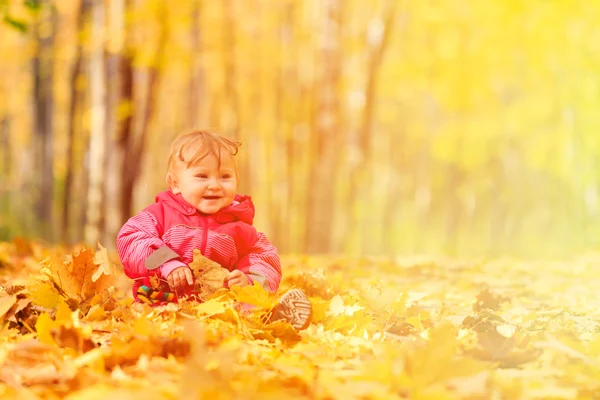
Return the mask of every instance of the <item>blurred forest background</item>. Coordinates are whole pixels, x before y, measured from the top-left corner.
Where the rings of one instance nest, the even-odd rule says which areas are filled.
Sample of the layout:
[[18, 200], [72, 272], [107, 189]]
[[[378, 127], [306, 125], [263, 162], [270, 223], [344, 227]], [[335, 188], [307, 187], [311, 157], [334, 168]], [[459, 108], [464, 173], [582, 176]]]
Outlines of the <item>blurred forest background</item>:
[[170, 141], [185, 129], [208, 127], [244, 142], [240, 153], [241, 191], [251, 195], [257, 207], [256, 227], [267, 233], [281, 252], [369, 254], [442, 253], [454, 255], [556, 255], [596, 248], [600, 235], [600, 2], [577, 0], [371, 0], [0, 0], [0, 227], [0, 240], [22, 235], [60, 242], [99, 241], [107, 247], [114, 246], [115, 234], [126, 219], [153, 201], [156, 192], [165, 189], [166, 155]]

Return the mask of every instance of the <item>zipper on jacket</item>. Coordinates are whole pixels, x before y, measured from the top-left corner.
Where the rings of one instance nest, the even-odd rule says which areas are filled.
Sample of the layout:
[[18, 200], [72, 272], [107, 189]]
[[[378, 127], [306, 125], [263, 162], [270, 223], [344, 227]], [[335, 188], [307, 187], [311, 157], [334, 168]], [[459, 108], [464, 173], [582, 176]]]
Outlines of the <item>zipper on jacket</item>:
[[205, 255], [206, 250], [207, 246], [208, 230], [208, 221], [209, 217], [207, 216], [203, 218], [202, 219], [203, 225], [202, 242], [201, 244], [202, 248], [200, 249], [202, 255]]

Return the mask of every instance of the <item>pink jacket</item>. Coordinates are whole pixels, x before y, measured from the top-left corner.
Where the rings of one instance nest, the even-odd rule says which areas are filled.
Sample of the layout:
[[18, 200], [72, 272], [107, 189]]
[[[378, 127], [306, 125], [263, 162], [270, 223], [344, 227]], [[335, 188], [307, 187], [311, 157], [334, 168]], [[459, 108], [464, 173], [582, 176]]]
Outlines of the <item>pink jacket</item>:
[[156, 195], [156, 202], [128, 220], [117, 235], [117, 249], [127, 276], [135, 280], [133, 291], [134, 296], [137, 300], [137, 290], [142, 284], [149, 285], [149, 277], [156, 274], [165, 279], [176, 268], [189, 264], [193, 259], [193, 249], [199, 249], [204, 256], [218, 263], [229, 270], [237, 269], [245, 273], [251, 284], [257, 280], [265, 289], [273, 292], [277, 290], [281, 279], [281, 270], [279, 257], [276, 249], [268, 240], [265, 235], [259, 232], [252, 226], [255, 209], [250, 197], [237, 195], [232, 205], [212, 215], [201, 214], [179, 194], [175, 195], [169, 190]]

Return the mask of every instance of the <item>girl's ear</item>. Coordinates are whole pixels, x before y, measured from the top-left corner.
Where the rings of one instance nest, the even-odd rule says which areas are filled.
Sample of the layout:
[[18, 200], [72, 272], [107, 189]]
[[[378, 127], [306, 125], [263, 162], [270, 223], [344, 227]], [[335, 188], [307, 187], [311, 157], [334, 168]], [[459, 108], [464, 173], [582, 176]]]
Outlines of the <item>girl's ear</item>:
[[167, 183], [169, 186], [173, 194], [177, 194], [181, 192], [180, 191], [178, 187], [178, 182], [176, 176], [170, 170], [167, 175]]

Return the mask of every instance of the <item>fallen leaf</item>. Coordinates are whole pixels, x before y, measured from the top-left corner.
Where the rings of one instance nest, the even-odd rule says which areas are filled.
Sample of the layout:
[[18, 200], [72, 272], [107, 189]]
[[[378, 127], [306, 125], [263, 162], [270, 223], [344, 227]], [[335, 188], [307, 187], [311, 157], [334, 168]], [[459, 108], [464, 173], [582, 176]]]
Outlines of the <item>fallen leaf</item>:
[[68, 279], [71, 281], [73, 292], [69, 294], [73, 297], [77, 297], [80, 301], [84, 301], [94, 296], [96, 292], [94, 282], [92, 278], [98, 267], [94, 261], [94, 256], [91, 250], [83, 248], [78, 254], [73, 255], [72, 262], [67, 262], [66, 269], [69, 274]]
[[[306, 330], [296, 331], [285, 321], [270, 322], [269, 315], [278, 297], [259, 286], [219, 288], [202, 303], [191, 298], [156, 308], [132, 301], [132, 280], [110, 264], [116, 257], [100, 245], [85, 258], [94, 260], [83, 284], [75, 275], [81, 273], [77, 256], [62, 264], [76, 248], [30, 244], [32, 253], [20, 258], [13, 244], [0, 241], [0, 308], [5, 320], [0, 336], [0, 398], [65, 398], [258, 398], [268, 400], [287, 398], [376, 399], [399, 398], [429, 399], [486, 398], [595, 398], [600, 374], [600, 314], [596, 297], [597, 270], [600, 254], [584, 263], [525, 263], [508, 261], [458, 268], [444, 259], [420, 262], [405, 269], [389, 259], [318, 256], [280, 256], [284, 279], [280, 288], [282, 294], [292, 282], [312, 292], [313, 320]], [[221, 277], [211, 275], [220, 269], [208, 259], [198, 271], [207, 275], [206, 280], [222, 286]], [[491, 289], [478, 292], [482, 310], [473, 313], [473, 297], [482, 285]], [[497, 301], [497, 293], [514, 293], [509, 302]], [[103, 279], [115, 278], [115, 286], [104, 287]], [[80, 289], [93, 295], [81, 300]]]
[[225, 279], [229, 274], [229, 270], [223, 268], [217, 263], [202, 255], [199, 250], [194, 249], [193, 260], [189, 265], [193, 273], [195, 282], [195, 291], [201, 300], [206, 300], [218, 290], [224, 286]]
[[51, 345], [56, 345], [56, 344], [51, 333], [52, 329], [56, 326], [56, 323], [52, 320], [48, 314], [44, 313], [38, 317], [35, 327], [38, 337], [39, 341], [46, 344]]
[[231, 307], [224, 302], [220, 301], [216, 299], [210, 299], [195, 306], [194, 305], [194, 310], [197, 312], [198, 316], [210, 316], [214, 315], [221, 314]]
[[92, 306], [86, 315], [86, 319], [92, 321], [99, 321], [107, 318], [109, 316], [108, 315], [102, 306], [98, 304]]
[[513, 367], [533, 361], [540, 356], [541, 352], [539, 349], [531, 345], [528, 336], [517, 332], [508, 338], [495, 331], [481, 332], [477, 334], [478, 338], [478, 346], [469, 350], [467, 353], [480, 359], [499, 363], [500, 366], [506, 368]]
[[231, 290], [236, 300], [240, 302], [255, 306], [262, 309], [271, 309], [275, 305], [276, 301], [256, 280], [252, 285], [242, 287], [240, 286], [233, 286]]
[[[17, 302], [7, 313], [5, 317], [8, 321], [18, 322], [17, 317], [18, 314], [22, 311], [28, 308], [32, 302], [33, 301], [29, 298], [22, 298], [17, 300]], [[28, 312], [24, 311], [23, 314], [27, 313]], [[23, 317], [23, 315], [20, 315], [20, 317]]]
[[493, 310], [497, 310], [500, 308], [501, 304], [510, 300], [508, 297], [502, 296], [498, 294], [491, 292], [489, 288], [485, 288], [478, 293], [475, 301], [473, 305], [473, 310], [477, 312], [487, 309]]
[[33, 255], [33, 250], [30, 241], [22, 237], [17, 237], [13, 238], [13, 243], [15, 247], [16, 251], [16, 255], [20, 257], [25, 257]]
[[53, 285], [48, 282], [36, 282], [34, 286], [30, 290], [30, 294], [31, 298], [34, 303], [46, 308], [51, 309], [56, 307], [58, 303], [61, 298], [61, 296]]
[[[97, 268], [91, 277], [92, 282], [96, 282], [96, 287], [95, 289], [97, 293], [114, 284], [114, 280], [116, 273], [115, 265], [110, 262], [107, 249], [98, 243], [98, 249], [95, 253], [94, 258], [94, 264], [97, 265]], [[107, 280], [105, 282], [97, 282], [101, 279]]]
[[286, 321], [282, 320], [280, 320], [264, 325], [260, 329], [253, 332], [253, 336], [257, 339], [266, 339], [271, 341], [275, 341], [275, 339], [279, 339], [287, 345], [291, 345], [301, 340], [302, 338], [298, 331]]
[[331, 300], [329, 304], [329, 308], [326, 313], [327, 316], [351, 316], [358, 311], [365, 308], [356, 304], [352, 306], [348, 306], [344, 304], [344, 301], [340, 295], [335, 295]]
[[1, 322], [6, 314], [13, 306], [17, 301], [17, 297], [15, 296], [1, 296], [0, 299], [0, 322]]
[[96, 347], [91, 340], [82, 330], [70, 325], [60, 325], [52, 329], [50, 333], [55, 343], [61, 348], [68, 348], [72, 349], [79, 354], [84, 353]]

